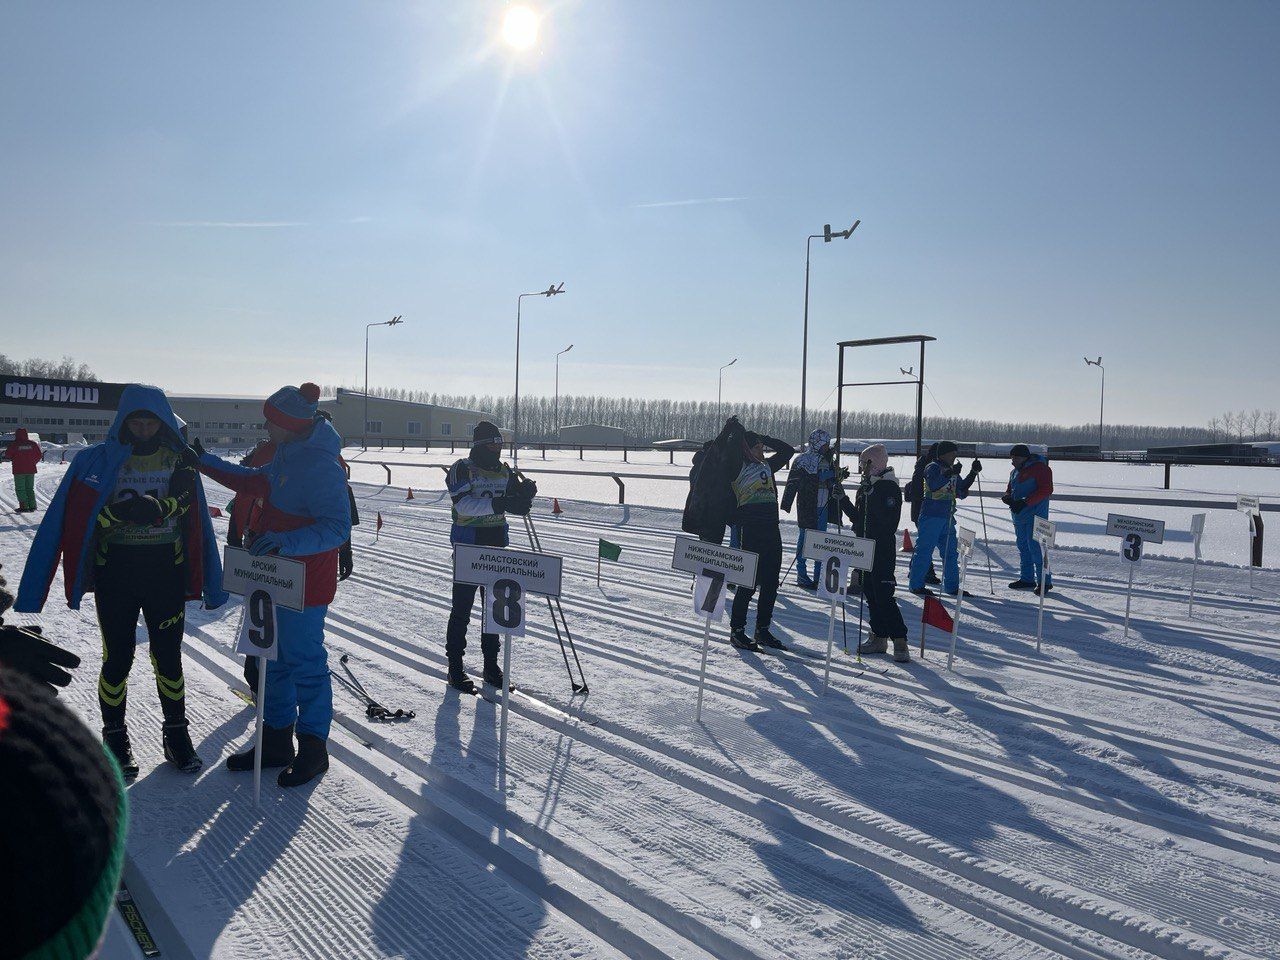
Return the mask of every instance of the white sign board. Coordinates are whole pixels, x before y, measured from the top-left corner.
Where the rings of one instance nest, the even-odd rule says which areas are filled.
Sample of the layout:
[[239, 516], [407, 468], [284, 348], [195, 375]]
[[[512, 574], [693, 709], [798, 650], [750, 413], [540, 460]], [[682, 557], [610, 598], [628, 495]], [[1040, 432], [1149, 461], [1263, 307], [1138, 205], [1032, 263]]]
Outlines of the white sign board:
[[726, 595], [724, 575], [715, 570], [711, 575], [698, 575], [695, 580], [694, 599], [694, 613], [706, 619], [720, 623], [723, 619]]
[[839, 557], [842, 565], [847, 569], [870, 571], [873, 566], [875, 550], [875, 540], [836, 533], [829, 533], [811, 530], [805, 530], [803, 557], [807, 560], [824, 561], [831, 557]]
[[1261, 500], [1259, 496], [1238, 495], [1236, 509], [1240, 512], [1256, 515], [1260, 513]]
[[[489, 588], [501, 581], [513, 582], [519, 586], [522, 594], [533, 594], [557, 597], [562, 593], [562, 558], [556, 555], [465, 544], [454, 544], [454, 581], [458, 583], [473, 584]], [[516, 632], [504, 627], [497, 632]], [[490, 605], [486, 603], [486, 617]], [[490, 595], [496, 591], [486, 590]]]
[[961, 557], [967, 557], [972, 552], [976, 539], [976, 532], [972, 529], [962, 526], [957, 526], [957, 532], [959, 553]]
[[266, 590], [258, 589], [246, 596], [244, 602], [244, 613], [236, 648], [238, 654], [274, 660], [278, 658], [278, 621], [276, 604]]
[[297, 611], [303, 611], [305, 591], [305, 564], [301, 561], [273, 555], [254, 556], [247, 550], [229, 546], [224, 549], [223, 564], [223, 588], [230, 593], [248, 597], [256, 591], [265, 591], [276, 605]]
[[1138, 533], [1129, 533], [1123, 538], [1121, 546], [1121, 556], [1123, 560], [1131, 564], [1137, 564], [1142, 560], [1144, 543], [1143, 539]]
[[687, 537], [675, 537], [672, 568], [700, 576], [706, 571], [718, 572], [723, 575], [726, 582], [738, 586], [752, 588], [756, 585], [758, 555], [752, 552], [739, 550]]
[[1190, 532], [1193, 540], [1194, 554], [1195, 559], [1201, 559], [1201, 542], [1206, 520], [1206, 513], [1197, 513], [1192, 516], [1191, 521]]
[[838, 554], [831, 554], [821, 561], [817, 590], [818, 595], [833, 602], [845, 595], [848, 576], [848, 568], [844, 557]]
[[1043, 547], [1050, 548], [1055, 546], [1056, 536], [1056, 525], [1052, 522], [1039, 516], [1034, 519], [1033, 532], [1034, 538], [1041, 543]]
[[1108, 514], [1106, 535], [1124, 538], [1131, 534], [1137, 534], [1143, 542], [1160, 544], [1164, 542], [1165, 521], [1114, 514]]
[[521, 636], [525, 636], [525, 602], [526, 592], [518, 581], [508, 578], [501, 578], [485, 587], [483, 610], [483, 628], [485, 632]]

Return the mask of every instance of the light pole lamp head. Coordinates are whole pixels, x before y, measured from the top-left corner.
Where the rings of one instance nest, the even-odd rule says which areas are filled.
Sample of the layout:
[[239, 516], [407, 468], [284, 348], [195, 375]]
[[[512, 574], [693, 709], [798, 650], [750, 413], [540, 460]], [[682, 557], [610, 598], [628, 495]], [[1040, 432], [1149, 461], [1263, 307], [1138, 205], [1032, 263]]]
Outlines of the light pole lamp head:
[[542, 293], [545, 297], [550, 297], [564, 292], [564, 282], [561, 282], [558, 286], [554, 284], [549, 285], [548, 289]]
[[830, 223], [824, 225], [824, 229], [823, 236], [824, 242], [829, 243], [833, 239], [833, 235]]
[[387, 325], [392, 326], [403, 323], [402, 315], [397, 315], [387, 322]]

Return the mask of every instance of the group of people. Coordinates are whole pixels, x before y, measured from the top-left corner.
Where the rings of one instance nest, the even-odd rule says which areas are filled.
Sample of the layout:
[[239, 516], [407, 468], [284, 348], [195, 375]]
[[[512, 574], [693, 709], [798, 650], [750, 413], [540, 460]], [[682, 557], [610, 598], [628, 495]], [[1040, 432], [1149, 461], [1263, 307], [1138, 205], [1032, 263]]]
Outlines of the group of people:
[[[870, 617], [870, 635], [859, 645], [859, 653], [885, 654], [892, 643], [895, 661], [909, 662], [905, 624], [895, 597], [897, 583], [895, 567], [903, 500], [909, 501], [917, 535], [907, 581], [912, 594], [925, 595], [938, 583], [950, 597], [960, 594], [956, 501], [966, 498], [982, 471], [982, 461], [974, 459], [966, 473], [957, 461], [959, 447], [949, 440], [934, 443], [920, 456], [904, 494], [883, 444], [870, 444], [858, 454], [859, 482], [852, 500], [845, 492], [848, 470], [840, 467], [827, 430], [811, 432], [805, 452], [794, 459], [780, 505], [774, 476], [790, 462], [796, 451], [786, 443], [748, 430], [733, 416], [717, 437], [695, 453], [681, 529], [705, 541], [721, 544], [728, 526], [732, 546], [758, 554], [756, 587], [736, 588], [730, 616], [730, 643], [741, 650], [787, 649], [770, 630], [779, 585], [781, 566], [780, 512], [795, 509], [799, 531], [796, 552], [797, 588], [816, 590], [820, 562], [805, 559], [805, 536], [848, 521], [851, 534], [875, 541], [872, 570], [859, 573], [849, 586], [861, 591]], [[1019, 443], [1010, 450], [1012, 469], [1003, 500], [1011, 512], [1021, 561], [1019, 578], [1010, 584], [1010, 589], [1040, 591], [1042, 554], [1033, 534], [1035, 517], [1048, 517], [1053, 474], [1045, 458]], [[754, 633], [747, 635], [746, 620], [751, 600], [759, 592]], [[934, 569], [934, 555], [942, 557], [943, 575], [939, 580]], [[1042, 576], [1046, 591], [1053, 583], [1046, 569]]]

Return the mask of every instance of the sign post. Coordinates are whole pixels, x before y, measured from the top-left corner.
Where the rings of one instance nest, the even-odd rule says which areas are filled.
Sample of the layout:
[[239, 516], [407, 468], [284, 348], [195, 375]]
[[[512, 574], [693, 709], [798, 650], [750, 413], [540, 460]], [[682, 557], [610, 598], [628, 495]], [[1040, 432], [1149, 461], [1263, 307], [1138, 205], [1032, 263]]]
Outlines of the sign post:
[[1190, 530], [1193, 541], [1193, 563], [1188, 612], [1188, 618], [1193, 619], [1197, 568], [1202, 555], [1201, 544], [1206, 518], [1206, 513], [1197, 513], [1192, 516]]
[[255, 694], [256, 714], [254, 744], [254, 807], [260, 807], [263, 717], [267, 668], [267, 661], [278, 659], [278, 629], [277, 608], [281, 606], [301, 612], [304, 606], [305, 588], [305, 564], [300, 561], [273, 555], [255, 556], [247, 550], [229, 546], [224, 549], [223, 568], [223, 589], [245, 598], [236, 649], [237, 653], [258, 657], [258, 682]]
[[1039, 586], [1039, 603], [1037, 633], [1037, 653], [1040, 653], [1042, 644], [1043, 613], [1046, 590], [1047, 574], [1049, 567], [1049, 551], [1056, 541], [1056, 524], [1041, 517], [1036, 517], [1034, 521], [1033, 534], [1040, 546], [1042, 554], [1041, 570]]
[[[839, 533], [830, 533], [807, 530], [803, 550], [803, 560], [817, 560], [821, 571], [817, 593], [829, 600], [829, 623], [823, 696], [829, 687], [834, 640], [835, 614], [837, 603], [844, 598], [852, 571], [870, 572], [873, 566], [875, 550], [875, 540]], [[858, 646], [861, 642], [861, 629], [859, 629]]]
[[976, 538], [976, 531], [963, 526], [957, 526], [957, 533], [958, 548], [960, 557], [959, 576], [959, 584], [951, 634], [951, 639], [947, 663], [947, 669], [952, 670], [959, 628], [967, 574], [967, 565], [971, 556]]
[[691, 573], [695, 575], [694, 612], [704, 618], [704, 632], [695, 715], [695, 720], [700, 722], [704, 691], [712, 619], [721, 620], [723, 616], [723, 601], [726, 583], [750, 589], [755, 586], [758, 564], [758, 555], [752, 552], [739, 550], [687, 537], [677, 536], [674, 543], [672, 569]]
[[1107, 535], [1121, 538], [1121, 556], [1123, 561], [1128, 564], [1128, 579], [1124, 625], [1124, 637], [1128, 637], [1133, 581], [1135, 568], [1141, 561], [1146, 543], [1163, 543], [1165, 528], [1164, 521], [1109, 513], [1106, 531]]
[[1238, 495], [1236, 508], [1238, 512], [1247, 514], [1249, 521], [1249, 547], [1247, 563], [1250, 571], [1250, 593], [1255, 592], [1254, 547], [1254, 542], [1257, 535], [1257, 526], [1255, 522], [1255, 517], [1260, 517], [1261, 500], [1259, 496]]
[[562, 558], [556, 555], [466, 544], [454, 544], [454, 582], [479, 586], [484, 589], [483, 630], [503, 635], [504, 663], [499, 742], [499, 788], [505, 797], [508, 718], [511, 683], [511, 665], [513, 637], [525, 635], [525, 597], [530, 594], [559, 598], [562, 587]]

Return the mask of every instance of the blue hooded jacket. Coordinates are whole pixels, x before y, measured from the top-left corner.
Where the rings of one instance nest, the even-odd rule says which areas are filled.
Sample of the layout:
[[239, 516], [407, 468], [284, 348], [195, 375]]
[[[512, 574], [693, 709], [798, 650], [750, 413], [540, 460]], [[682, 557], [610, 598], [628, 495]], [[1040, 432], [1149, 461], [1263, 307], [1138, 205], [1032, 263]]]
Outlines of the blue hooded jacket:
[[[135, 412], [147, 412], [158, 418], [168, 430], [161, 441], [175, 448], [181, 441], [182, 423], [173, 412], [163, 392], [155, 387], [129, 385], [122, 393], [120, 404], [106, 439], [80, 453], [71, 462], [40, 525], [28, 555], [14, 609], [18, 612], [37, 613], [43, 608], [61, 555], [68, 607], [79, 610], [81, 598], [90, 587], [85, 578], [93, 568], [94, 535], [98, 515], [114, 493], [119, 470], [132, 454], [132, 447], [119, 439], [126, 419]], [[222, 587], [222, 566], [202, 484], [196, 479], [196, 501], [183, 519], [188, 571], [187, 599], [202, 599], [209, 610], [221, 606], [229, 597]]]

